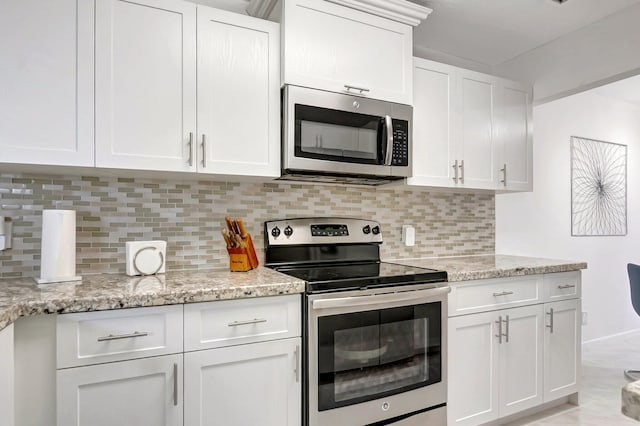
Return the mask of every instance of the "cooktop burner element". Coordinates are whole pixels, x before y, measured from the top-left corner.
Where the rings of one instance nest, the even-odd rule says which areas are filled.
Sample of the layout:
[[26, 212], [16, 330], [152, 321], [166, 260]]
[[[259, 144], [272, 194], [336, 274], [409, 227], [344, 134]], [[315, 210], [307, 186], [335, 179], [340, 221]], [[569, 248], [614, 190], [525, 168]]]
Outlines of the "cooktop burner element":
[[341, 218], [304, 218], [265, 222], [266, 265], [278, 271], [301, 279], [307, 282], [307, 293], [330, 292], [427, 283], [444, 283], [447, 279], [446, 272], [380, 261], [379, 247], [382, 242], [382, 230], [379, 223], [368, 220]]

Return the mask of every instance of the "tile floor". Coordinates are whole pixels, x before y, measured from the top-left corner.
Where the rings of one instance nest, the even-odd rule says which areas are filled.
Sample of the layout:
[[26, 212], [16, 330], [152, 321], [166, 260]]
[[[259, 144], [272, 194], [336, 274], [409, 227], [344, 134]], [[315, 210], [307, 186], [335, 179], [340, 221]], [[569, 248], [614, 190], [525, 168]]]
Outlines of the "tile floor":
[[576, 425], [595, 426], [640, 425], [640, 423], [621, 414], [620, 410], [621, 398], [621, 388], [627, 383], [622, 372], [626, 368], [640, 369], [640, 331], [635, 332], [598, 341], [583, 344], [582, 381], [579, 406], [564, 405], [530, 417], [509, 423], [509, 426], [563, 426]]

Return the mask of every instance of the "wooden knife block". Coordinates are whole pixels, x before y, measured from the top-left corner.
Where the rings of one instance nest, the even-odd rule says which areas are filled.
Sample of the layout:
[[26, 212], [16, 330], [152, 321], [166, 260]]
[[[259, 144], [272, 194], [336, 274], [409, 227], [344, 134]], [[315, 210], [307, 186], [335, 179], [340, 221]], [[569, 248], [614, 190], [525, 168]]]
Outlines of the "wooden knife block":
[[238, 248], [227, 248], [229, 255], [229, 265], [230, 271], [248, 271], [258, 267], [258, 260], [250, 235], [246, 233], [247, 237], [243, 239], [246, 247]]

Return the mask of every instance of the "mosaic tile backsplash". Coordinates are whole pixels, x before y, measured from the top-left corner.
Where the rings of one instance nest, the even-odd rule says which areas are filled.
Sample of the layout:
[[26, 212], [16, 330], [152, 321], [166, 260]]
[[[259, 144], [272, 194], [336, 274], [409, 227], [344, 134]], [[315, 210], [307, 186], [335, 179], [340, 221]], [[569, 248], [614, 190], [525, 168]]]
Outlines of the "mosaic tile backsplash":
[[[339, 216], [372, 219], [381, 222], [384, 241], [381, 250], [382, 259], [483, 254], [493, 253], [495, 237], [495, 207], [493, 194], [457, 194], [395, 188], [376, 188], [280, 183], [253, 183], [164, 180], [160, 179], [83, 176], [17, 175], [0, 173], [0, 215], [12, 218], [14, 236], [12, 249], [0, 252], [0, 278], [38, 276], [40, 263], [41, 213], [43, 209], [72, 209], [77, 211], [77, 273], [81, 275], [97, 273], [125, 273], [125, 242], [135, 240], [167, 240], [167, 270], [190, 270], [228, 267], [228, 258], [220, 232], [224, 224], [224, 216], [241, 217], [254, 240], [261, 263], [264, 258], [263, 221], [268, 220], [312, 216]], [[405, 247], [400, 240], [402, 224], [410, 224], [416, 227], [416, 243], [414, 247]]]

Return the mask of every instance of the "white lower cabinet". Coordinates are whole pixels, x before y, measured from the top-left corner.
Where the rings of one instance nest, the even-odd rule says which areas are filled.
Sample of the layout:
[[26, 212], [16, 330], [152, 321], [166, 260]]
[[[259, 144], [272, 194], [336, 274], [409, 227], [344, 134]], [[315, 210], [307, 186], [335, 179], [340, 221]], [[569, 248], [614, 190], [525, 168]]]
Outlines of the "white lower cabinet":
[[[478, 425], [506, 417], [574, 393], [578, 392], [581, 356], [580, 314], [581, 310], [579, 295], [580, 272], [539, 276], [509, 278], [473, 283], [452, 283], [453, 290], [449, 302], [449, 312], [453, 314], [448, 323], [449, 360], [448, 365], [448, 424], [459, 426]], [[461, 306], [469, 295], [478, 300], [486, 300], [479, 291], [497, 299], [493, 304], [481, 304], [484, 311], [464, 315]], [[503, 310], [499, 298], [515, 296], [519, 287], [535, 288], [536, 298], [521, 298], [513, 303], [517, 305]], [[545, 303], [555, 288], [575, 290], [565, 296], [571, 299]], [[544, 283], [545, 292], [541, 291], [540, 283]]]
[[57, 376], [57, 425], [62, 426], [102, 426], [125, 425], [148, 426], [179, 426], [183, 424], [182, 387], [183, 354], [177, 354], [158, 357], [58, 370]]
[[3, 425], [8, 426], [14, 426], [14, 403], [15, 399], [14, 380], [14, 332], [13, 323], [0, 331], [0, 411]]
[[186, 353], [185, 358], [185, 426], [223, 425], [246, 426], [290, 426], [299, 425], [301, 420], [300, 402], [301, 400], [300, 337], [281, 340]]
[[546, 402], [578, 391], [581, 360], [580, 344], [581, 340], [581, 306], [580, 299], [574, 299], [549, 303], [544, 304], [546, 316], [546, 328], [544, 338], [545, 351], [544, 356], [544, 398]]

